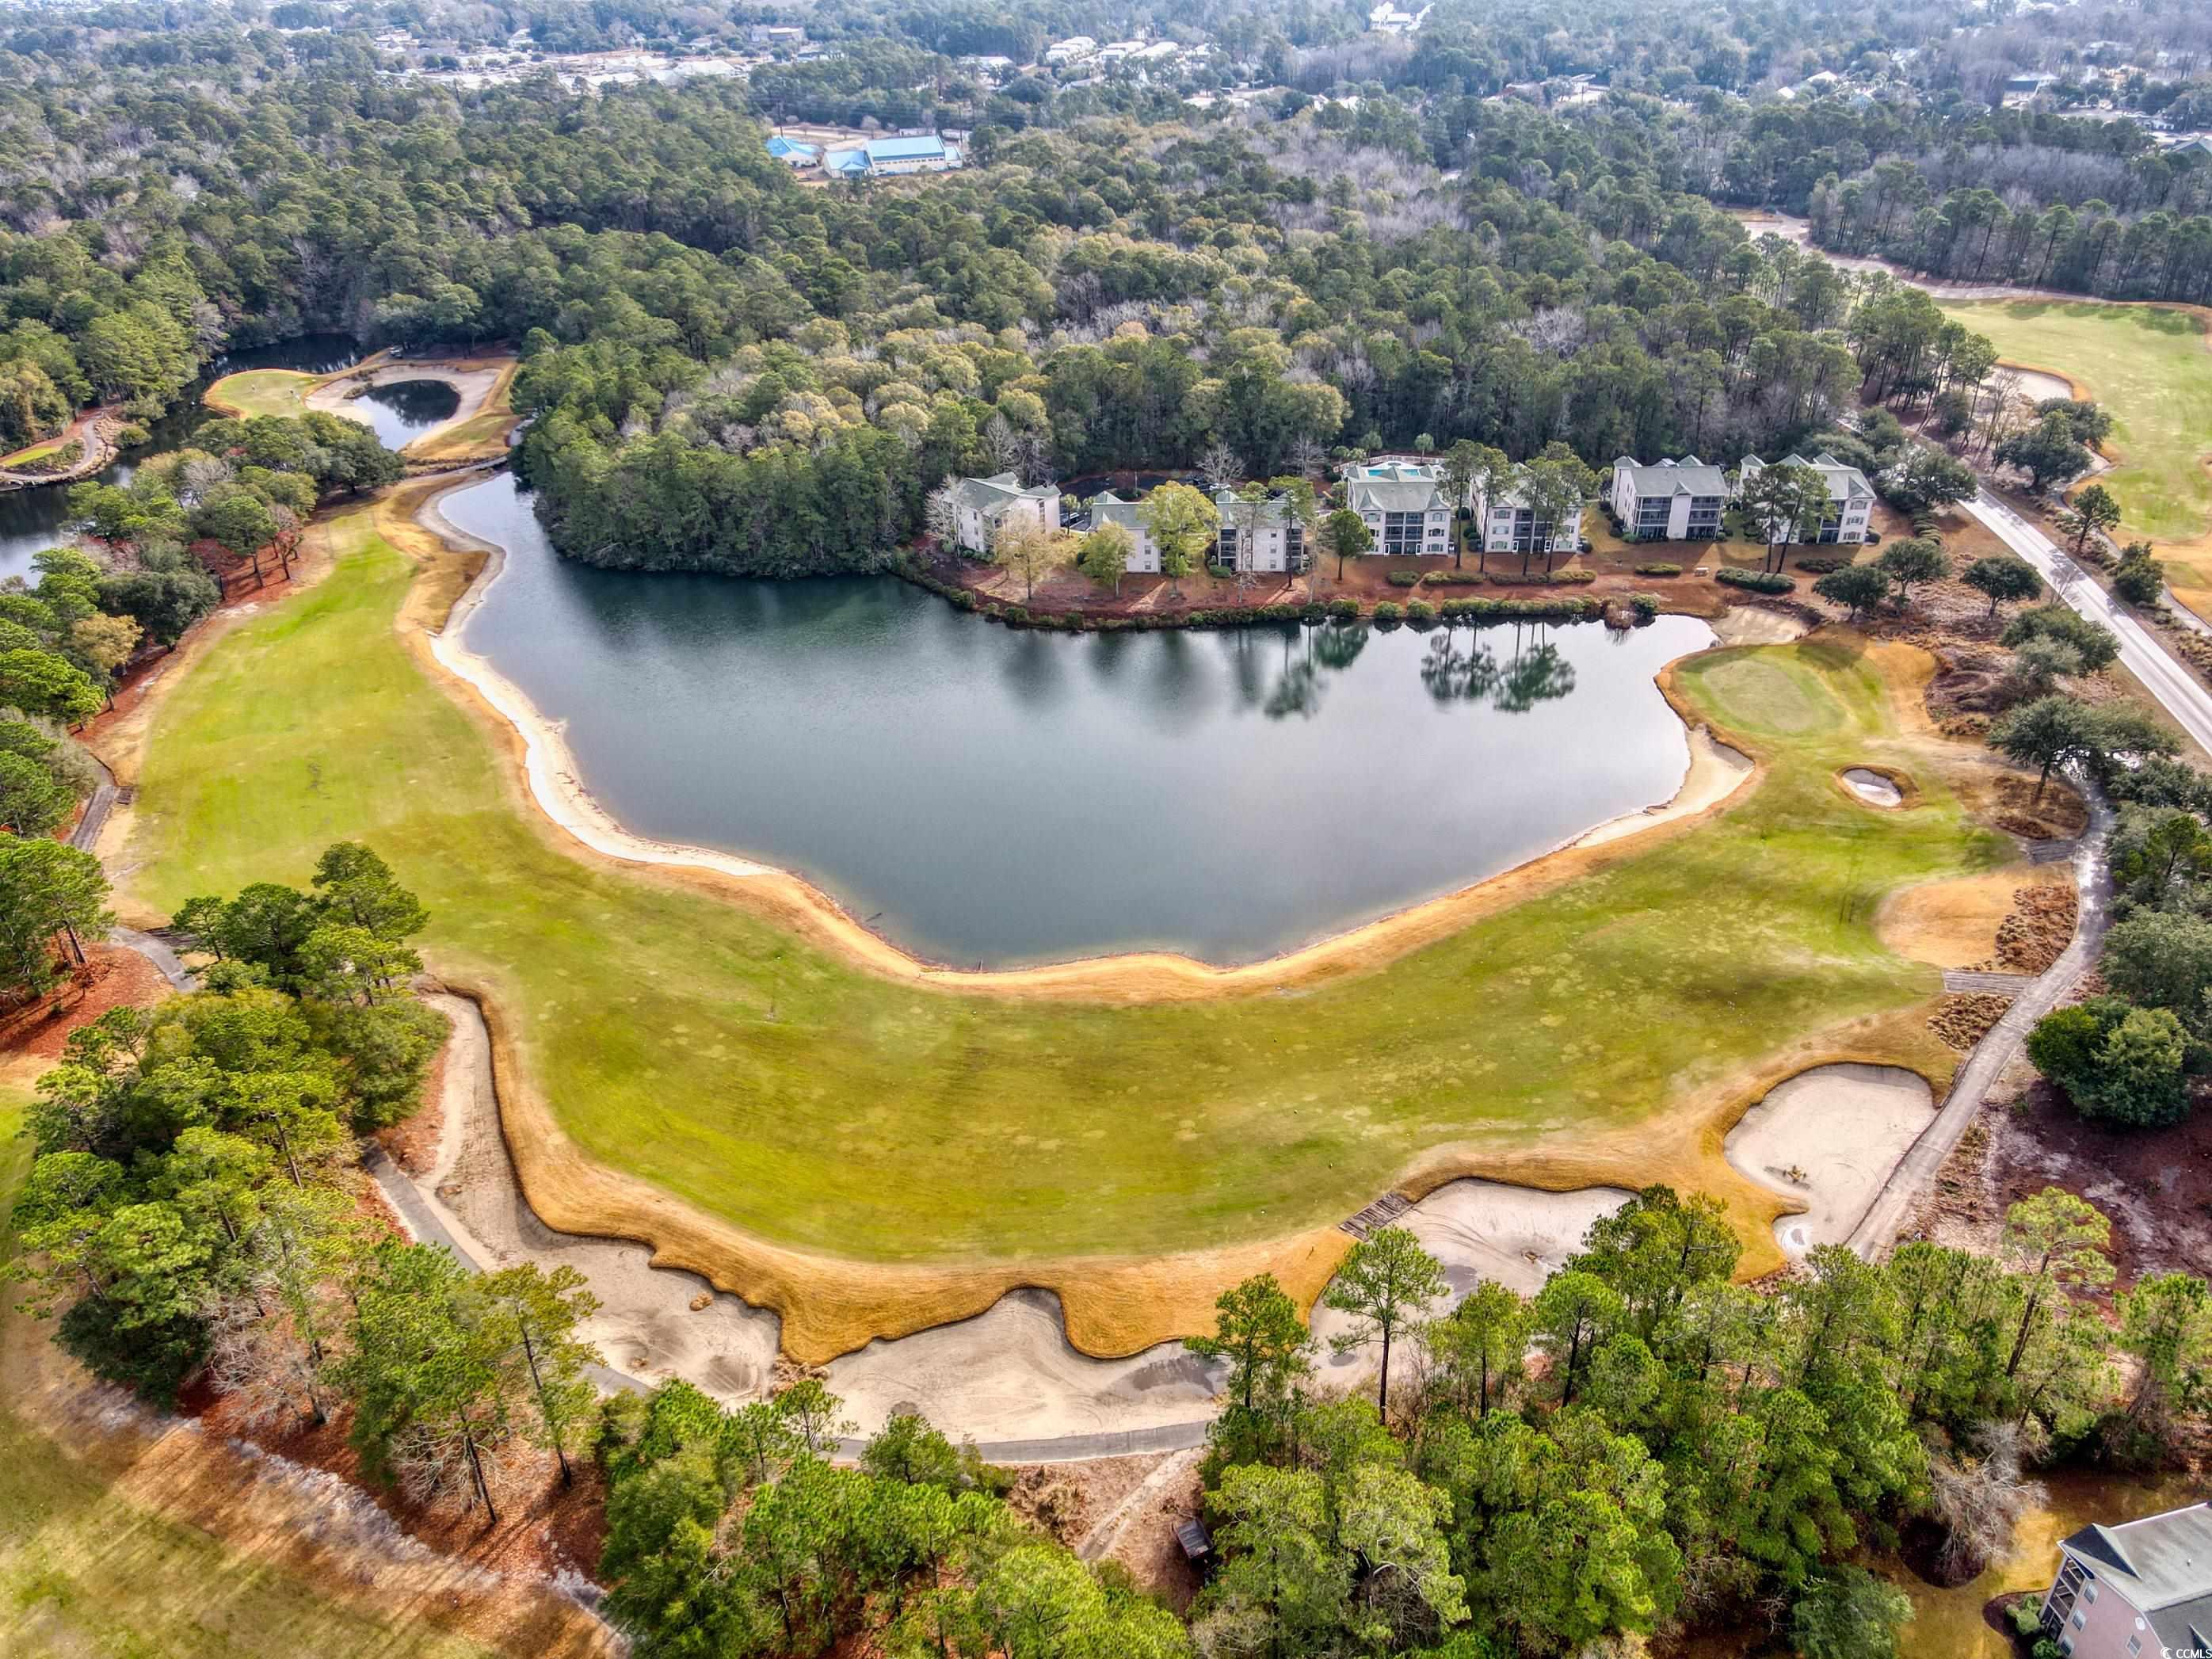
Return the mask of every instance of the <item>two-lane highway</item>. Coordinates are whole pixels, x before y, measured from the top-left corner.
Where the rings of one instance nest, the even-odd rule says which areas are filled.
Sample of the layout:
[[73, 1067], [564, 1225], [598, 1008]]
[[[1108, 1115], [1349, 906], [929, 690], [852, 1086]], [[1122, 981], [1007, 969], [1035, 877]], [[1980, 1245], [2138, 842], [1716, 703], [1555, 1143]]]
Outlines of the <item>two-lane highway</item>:
[[2120, 660], [2200, 745], [2212, 751], [2212, 694], [2166, 651], [2139, 621], [2036, 526], [1984, 489], [1962, 505], [2039, 572], [2060, 599], [2082, 615], [2112, 629], [2120, 641]]

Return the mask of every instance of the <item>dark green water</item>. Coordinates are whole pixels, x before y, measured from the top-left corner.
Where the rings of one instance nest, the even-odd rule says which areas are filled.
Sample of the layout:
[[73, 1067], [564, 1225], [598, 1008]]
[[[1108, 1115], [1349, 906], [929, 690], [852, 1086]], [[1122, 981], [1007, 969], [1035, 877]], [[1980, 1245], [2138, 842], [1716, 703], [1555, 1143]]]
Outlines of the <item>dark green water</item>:
[[1520, 863], [1604, 820], [1670, 797], [1686, 774], [1687, 740], [1653, 682], [1662, 664], [1711, 641], [1703, 623], [1674, 617], [1624, 635], [1592, 624], [1424, 633], [1334, 628], [1111, 635], [1021, 633], [975, 618], [891, 578], [768, 582], [592, 570], [557, 559], [508, 476], [447, 497], [447, 517], [509, 555], [465, 638], [566, 729], [585, 782], [627, 827], [647, 836], [742, 853], [803, 872], [884, 933], [927, 957], [997, 965], [1146, 947], [1176, 948], [1218, 963], [1251, 960], [1324, 936]]

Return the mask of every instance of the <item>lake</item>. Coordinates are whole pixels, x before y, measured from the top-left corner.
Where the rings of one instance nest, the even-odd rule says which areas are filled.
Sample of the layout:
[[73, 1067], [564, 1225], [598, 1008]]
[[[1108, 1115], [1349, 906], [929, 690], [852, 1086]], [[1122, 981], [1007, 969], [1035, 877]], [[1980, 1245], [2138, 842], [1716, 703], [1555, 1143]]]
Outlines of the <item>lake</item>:
[[[224, 375], [245, 370], [281, 368], [319, 374], [333, 373], [358, 361], [361, 350], [349, 336], [309, 335], [270, 346], [240, 349], [215, 358], [199, 381], [181, 395], [176, 409], [149, 427], [150, 443], [131, 455], [139, 458], [185, 446], [198, 426], [213, 416], [199, 401], [207, 386]], [[33, 556], [39, 551], [69, 541], [68, 484], [0, 493], [0, 580], [15, 574], [29, 578]], [[441, 381], [414, 381], [375, 388], [353, 402], [353, 409], [389, 447], [398, 448], [416, 434], [453, 416], [458, 407], [458, 392]], [[134, 470], [131, 458], [125, 458], [95, 476], [102, 482], [125, 483]]]
[[1592, 624], [1419, 632], [1339, 626], [1097, 635], [1018, 631], [982, 620], [890, 577], [769, 581], [596, 570], [558, 559], [509, 475], [445, 497], [453, 523], [509, 550], [503, 571], [467, 625], [465, 641], [559, 721], [587, 787], [628, 829], [649, 836], [743, 854], [803, 872], [876, 929], [921, 956], [958, 964], [1011, 964], [1157, 946], [1231, 963], [1282, 951], [1506, 869], [1612, 817], [1671, 797], [1688, 768], [1686, 735], [1653, 682], [1663, 664], [1712, 641], [1703, 622], [1673, 617], [1624, 634]]

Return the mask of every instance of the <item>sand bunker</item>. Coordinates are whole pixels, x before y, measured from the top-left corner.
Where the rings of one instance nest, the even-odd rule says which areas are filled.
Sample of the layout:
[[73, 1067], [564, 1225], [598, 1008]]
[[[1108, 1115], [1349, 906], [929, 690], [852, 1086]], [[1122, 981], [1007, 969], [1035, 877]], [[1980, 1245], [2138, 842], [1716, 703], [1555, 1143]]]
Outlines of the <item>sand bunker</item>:
[[949, 1435], [985, 1443], [1153, 1427], [1211, 1418], [1224, 1370], [1202, 1362], [1177, 1342], [1163, 1344], [1124, 1359], [1096, 1360], [1079, 1353], [1067, 1341], [1059, 1297], [1046, 1291], [1018, 1289], [980, 1316], [897, 1339], [877, 1340], [831, 1363], [827, 1381], [865, 1437], [897, 1412], [917, 1411]]
[[1749, 1109], [1724, 1140], [1725, 1157], [1739, 1172], [1807, 1206], [1803, 1213], [1781, 1217], [1775, 1224], [1776, 1237], [1785, 1255], [1798, 1261], [1816, 1245], [1845, 1242], [1900, 1160], [1936, 1116], [1929, 1085], [1916, 1073], [1897, 1067], [1839, 1062], [1815, 1067], [1781, 1083]]
[[1811, 630], [1809, 623], [1799, 615], [1759, 605], [1734, 605], [1711, 624], [1720, 644], [1727, 646], [1782, 644], [1796, 641]]
[[530, 1261], [549, 1267], [566, 1264], [584, 1275], [602, 1307], [581, 1331], [613, 1368], [649, 1380], [678, 1375], [728, 1401], [759, 1393], [772, 1376], [781, 1331], [778, 1317], [681, 1270], [653, 1268], [646, 1246], [554, 1231], [540, 1221], [524, 1199], [499, 1124], [486, 1026], [475, 1002], [447, 994], [424, 996], [453, 1022], [441, 1094], [442, 1125], [437, 1166], [415, 1185], [451, 1231], [489, 1267]]
[[1842, 780], [1855, 795], [1869, 805], [1887, 808], [1897, 807], [1902, 804], [1904, 794], [1897, 784], [1883, 774], [1863, 768], [1850, 768], [1841, 772]]
[[[1556, 1194], [1475, 1177], [1448, 1182], [1407, 1211], [1394, 1224], [1408, 1229], [1443, 1266], [1449, 1289], [1446, 1302], [1454, 1307], [1481, 1281], [1497, 1281], [1524, 1295], [1531, 1295], [1577, 1250], [1591, 1223], [1618, 1210], [1632, 1194], [1620, 1188], [1597, 1186]], [[1332, 1382], [1349, 1382], [1379, 1362], [1379, 1345], [1371, 1345], [1338, 1357], [1328, 1352], [1328, 1342], [1351, 1329], [1351, 1319], [1317, 1304], [1311, 1319], [1321, 1348], [1316, 1364]]]

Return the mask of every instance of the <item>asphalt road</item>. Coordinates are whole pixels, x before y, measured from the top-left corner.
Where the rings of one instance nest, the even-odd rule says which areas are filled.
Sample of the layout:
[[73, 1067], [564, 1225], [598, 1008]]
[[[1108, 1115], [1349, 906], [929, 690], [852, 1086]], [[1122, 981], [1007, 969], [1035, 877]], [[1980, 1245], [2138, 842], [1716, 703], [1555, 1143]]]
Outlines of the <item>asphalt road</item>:
[[2212, 694], [2160, 645], [2147, 629], [2036, 526], [1985, 490], [1961, 505], [2037, 570], [2069, 607], [2112, 629], [2119, 639], [2121, 661], [2197, 743], [2212, 751]]

